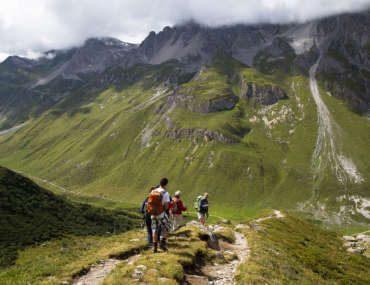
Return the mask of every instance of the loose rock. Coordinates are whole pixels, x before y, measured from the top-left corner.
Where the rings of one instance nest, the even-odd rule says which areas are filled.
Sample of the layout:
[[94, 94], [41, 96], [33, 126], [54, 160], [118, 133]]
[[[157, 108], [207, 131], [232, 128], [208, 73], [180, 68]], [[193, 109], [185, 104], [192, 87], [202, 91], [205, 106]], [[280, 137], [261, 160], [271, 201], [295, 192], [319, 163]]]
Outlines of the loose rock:
[[352, 236], [343, 236], [343, 239], [347, 241], [354, 242], [357, 240]]

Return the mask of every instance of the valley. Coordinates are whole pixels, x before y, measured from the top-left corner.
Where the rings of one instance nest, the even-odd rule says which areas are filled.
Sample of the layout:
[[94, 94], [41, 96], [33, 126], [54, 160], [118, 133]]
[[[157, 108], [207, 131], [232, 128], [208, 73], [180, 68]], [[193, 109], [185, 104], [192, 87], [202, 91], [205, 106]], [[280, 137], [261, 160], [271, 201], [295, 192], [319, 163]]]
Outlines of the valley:
[[[370, 10], [318, 18], [305, 22], [274, 24], [237, 24], [222, 26], [206, 26], [193, 21], [184, 22], [149, 34], [140, 44], [130, 44], [111, 37], [88, 38], [78, 46], [45, 52], [36, 60], [12, 55], [0, 63], [0, 284], [7, 284], [225, 284], [367, 284], [369, 280], [370, 172]], [[163, 176], [169, 179], [168, 192], [172, 195], [181, 189], [181, 198], [188, 210], [184, 216], [187, 225], [169, 234], [169, 253], [152, 254], [147, 248], [139, 208], [151, 187], [157, 185]], [[205, 192], [209, 194], [210, 215], [206, 228], [195, 221], [194, 199]]]

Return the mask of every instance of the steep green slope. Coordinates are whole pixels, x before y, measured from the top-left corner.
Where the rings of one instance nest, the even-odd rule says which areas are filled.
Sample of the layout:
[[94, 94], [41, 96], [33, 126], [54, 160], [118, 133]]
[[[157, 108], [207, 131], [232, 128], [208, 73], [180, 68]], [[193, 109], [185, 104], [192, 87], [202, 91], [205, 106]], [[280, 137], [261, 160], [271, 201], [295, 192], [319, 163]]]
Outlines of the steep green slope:
[[[316, 107], [309, 90], [308, 78], [304, 76], [293, 76], [280, 71], [269, 75], [262, 74], [234, 60], [220, 52], [210, 65], [204, 66], [197, 75], [186, 73], [181, 65], [175, 62], [158, 65], [139, 65], [128, 69], [116, 68], [105, 73], [22, 129], [0, 138], [0, 162], [7, 166], [48, 180], [87, 195], [102, 195], [131, 202], [140, 202], [146, 194], [148, 188], [157, 183], [161, 177], [166, 176], [170, 179], [169, 192], [181, 189], [186, 203], [190, 204], [196, 195], [205, 191], [210, 193], [211, 211], [216, 214], [238, 219], [254, 214], [264, 208], [273, 207], [296, 209], [303, 202], [324, 203], [329, 196], [332, 204], [326, 211], [337, 212], [340, 204], [335, 199], [344, 193], [342, 187], [329, 172], [323, 190], [325, 194], [312, 201], [313, 179], [311, 162], [317, 134]], [[367, 197], [369, 160], [365, 151], [370, 142], [363, 134], [370, 129], [370, 124], [365, 118], [356, 117], [363, 127], [351, 130], [350, 135], [364, 139], [360, 145], [362, 157], [356, 157], [359, 169], [366, 179], [364, 183], [356, 186], [353, 192]], [[273, 90], [285, 93], [286, 97], [265, 105], [255, 90], [262, 90], [261, 96], [268, 96], [271, 85]], [[354, 219], [367, 223], [361, 213], [355, 212]], [[330, 108], [340, 108], [335, 101]], [[342, 111], [352, 117], [347, 109]]]
[[137, 224], [137, 219], [134, 215], [121, 211], [110, 211], [98, 208], [94, 208], [85, 204], [72, 203], [63, 199], [48, 191], [41, 188], [36, 184], [30, 180], [5, 168], [0, 167], [0, 248], [1, 254], [0, 265], [5, 266], [11, 264], [14, 260], [18, 248], [54, 238], [60, 237], [71, 234], [76, 235], [80, 235], [105, 234], [106, 232], [117, 233], [125, 231], [131, 228]]

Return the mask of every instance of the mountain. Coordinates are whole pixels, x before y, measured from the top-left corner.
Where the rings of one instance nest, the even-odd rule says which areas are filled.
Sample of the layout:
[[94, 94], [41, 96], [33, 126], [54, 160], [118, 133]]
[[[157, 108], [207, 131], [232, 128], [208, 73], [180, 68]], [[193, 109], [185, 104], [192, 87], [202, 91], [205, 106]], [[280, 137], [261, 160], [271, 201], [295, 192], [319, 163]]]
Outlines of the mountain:
[[136, 45], [122, 42], [113, 38], [91, 38], [86, 41], [83, 46], [74, 48], [67, 50], [52, 50], [45, 53], [43, 57], [33, 60], [12, 56], [6, 59], [0, 66], [0, 98], [2, 103], [0, 106], [0, 115], [3, 119], [1, 127], [5, 128], [11, 124], [13, 125], [25, 121], [29, 118], [36, 117], [62, 99], [85, 84], [91, 79], [102, 72], [109, 67], [120, 64], [126, 64], [133, 60], [131, 56], [127, 57], [130, 50], [136, 47]]
[[[138, 203], [144, 198], [148, 189], [166, 175], [170, 180], [170, 192], [182, 189], [184, 201], [189, 204], [202, 192], [209, 192], [213, 213], [241, 220], [269, 207], [280, 208], [303, 214], [313, 220], [341, 227], [368, 227], [370, 218], [369, 173], [370, 122], [366, 116], [369, 107], [368, 46], [369, 12], [330, 17], [302, 24], [249, 26], [245, 25], [211, 28], [192, 23], [166, 28], [157, 34], [153, 32], [138, 46], [112, 46], [97, 40], [103, 54], [110, 49], [120, 51], [114, 61], [110, 56], [100, 64], [93, 55], [94, 69], [87, 68], [89, 60], [73, 61], [68, 59], [69, 72], [82, 80], [72, 79], [70, 86], [62, 73], [44, 85], [38, 87], [41, 78], [48, 78], [47, 72], [41, 77], [13, 86], [29, 86], [26, 93], [43, 88], [62, 90], [69, 88], [69, 93], [62, 96], [24, 126], [0, 137], [0, 162], [8, 167], [38, 176], [83, 194], [98, 195]], [[88, 40], [82, 48], [69, 50], [74, 59], [77, 54], [84, 59], [100, 48], [87, 48]], [[35, 62], [17, 58], [17, 62], [25, 68]], [[2, 104], [4, 110], [24, 114]], [[0, 66], [7, 71], [12, 69], [4, 67], [9, 59]], [[59, 81], [62, 87], [52, 84]]]
[[81, 204], [73, 203], [55, 195], [51, 192], [41, 188], [32, 181], [6, 168], [0, 167], [0, 199], [1, 203], [0, 216], [0, 249], [1, 255], [0, 262], [0, 266], [11, 264], [15, 257], [18, 249], [24, 246], [48, 240], [52, 238], [61, 237], [68, 235], [99, 235], [109, 232], [122, 232], [134, 227], [137, 223], [134, 216], [122, 211], [110, 211], [103, 209], [95, 208], [85, 204]]

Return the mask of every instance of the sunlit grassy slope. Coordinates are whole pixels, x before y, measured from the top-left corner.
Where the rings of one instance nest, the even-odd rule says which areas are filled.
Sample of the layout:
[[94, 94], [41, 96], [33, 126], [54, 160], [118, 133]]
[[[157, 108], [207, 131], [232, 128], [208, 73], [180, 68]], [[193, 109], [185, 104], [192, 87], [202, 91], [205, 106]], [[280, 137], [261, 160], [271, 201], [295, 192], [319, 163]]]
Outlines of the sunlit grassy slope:
[[[102, 195], [123, 201], [140, 203], [145, 196], [150, 186], [157, 184], [161, 177], [166, 176], [170, 179], [169, 191], [182, 190], [184, 200], [189, 206], [198, 194], [206, 191], [210, 193], [211, 213], [237, 219], [253, 215], [265, 208], [272, 207], [296, 210], [298, 203], [309, 200], [312, 196], [312, 186], [311, 159], [317, 134], [316, 109], [308, 87], [308, 79], [304, 76], [295, 76], [279, 72], [269, 75], [263, 74], [223, 55], [219, 55], [211, 65], [203, 67], [199, 74], [184, 74], [176, 62], [153, 66], [141, 65], [127, 70], [117, 68], [96, 79], [23, 128], [9, 135], [0, 137], [0, 164], [49, 180], [85, 195]], [[368, 152], [370, 124], [365, 118], [356, 116], [334, 99], [329, 108], [343, 113], [354, 121], [356, 128], [351, 128], [349, 123], [344, 124], [348, 134], [344, 136], [345, 143], [351, 146], [351, 138], [355, 136], [358, 149], [354, 159], [360, 171], [367, 177], [370, 161]], [[173, 92], [192, 96], [194, 105], [230, 93], [240, 98], [233, 110], [208, 113], [195, 113], [186, 108], [172, 108], [163, 113], [157, 111]], [[262, 106], [240, 97], [242, 80], [260, 85], [278, 85], [284, 90], [289, 98], [268, 106]], [[220, 133], [239, 142], [227, 144], [201, 137], [196, 139], [183, 137], [173, 140], [162, 136], [167, 130], [168, 121], [175, 125], [175, 129], [206, 129]], [[328, 183], [323, 191], [323, 199], [330, 197], [334, 199], [343, 192], [338, 183], [328, 174]], [[353, 191], [366, 197], [369, 183], [367, 178], [364, 183], [355, 187]], [[331, 210], [337, 211], [334, 204]]]
[[327, 231], [322, 228], [289, 216], [279, 219], [270, 219], [262, 222], [260, 231], [255, 231], [251, 229], [243, 231], [247, 238], [251, 250], [251, 254], [247, 262], [240, 266], [236, 278], [238, 284], [368, 284], [370, 281], [369, 268], [370, 262], [367, 257], [357, 254], [348, 253], [343, 246], [343, 242], [336, 233]]
[[[236, 257], [223, 250], [225, 259], [220, 258], [216, 251], [209, 248], [205, 242], [206, 234], [195, 227], [188, 226], [171, 233], [167, 243], [169, 251], [165, 253], [161, 252], [154, 254], [146, 246], [146, 232], [137, 229], [115, 235], [78, 237], [70, 236], [26, 248], [20, 251], [15, 264], [0, 271], [0, 284], [60, 284], [64, 281], [72, 283], [73, 279], [86, 272], [98, 262], [111, 258], [116, 258], [125, 260], [106, 276], [103, 284], [136, 284], [137, 280], [151, 284], [182, 284], [187, 274], [201, 273], [200, 268], [205, 265], [220, 264], [226, 263]], [[252, 228], [240, 230], [247, 236], [250, 255], [238, 269], [235, 284], [367, 284], [369, 280], [369, 259], [361, 255], [346, 252], [343, 242], [338, 235], [286, 214], [283, 218], [266, 220], [260, 223], [257, 231]], [[219, 238], [230, 243], [235, 241], [234, 224], [219, 223], [224, 229], [216, 234]], [[143, 274], [137, 277], [134, 273], [139, 267]], [[221, 247], [226, 249], [231, 246], [221, 242]], [[136, 257], [129, 260], [125, 259], [139, 253]], [[257, 223], [250, 220], [249, 225]]]

